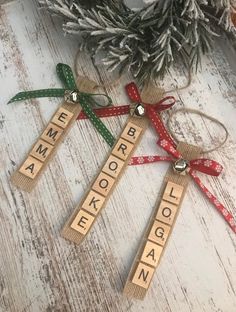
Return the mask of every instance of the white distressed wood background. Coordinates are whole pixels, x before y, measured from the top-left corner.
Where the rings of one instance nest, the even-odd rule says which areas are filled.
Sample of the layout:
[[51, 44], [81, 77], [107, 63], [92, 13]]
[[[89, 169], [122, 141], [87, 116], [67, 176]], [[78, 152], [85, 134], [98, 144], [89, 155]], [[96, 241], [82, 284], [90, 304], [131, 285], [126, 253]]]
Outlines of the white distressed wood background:
[[[174, 231], [146, 298], [143, 302], [127, 299], [121, 292], [143, 231], [153, 208], [163, 177], [168, 165], [160, 164], [128, 168], [90, 235], [81, 246], [71, 244], [60, 237], [59, 233], [63, 224], [78, 202], [110, 149], [87, 120], [76, 124], [32, 193], [27, 194], [12, 186], [9, 181], [10, 176], [24, 158], [60, 103], [58, 99], [43, 99], [6, 105], [7, 101], [18, 91], [61, 86], [55, 74], [55, 66], [59, 61], [72, 65], [78, 46], [75, 39], [63, 36], [58, 20], [37, 9], [36, 1], [20, 0], [3, 4], [0, 8], [0, 87], [1, 94], [0, 117], [0, 179], [0, 221], [0, 312], [94, 312], [125, 312], [189, 312], [234, 312], [236, 308], [236, 236], [192, 182], [189, 187]], [[215, 46], [214, 52], [203, 60], [202, 71], [195, 76], [192, 84], [188, 89], [174, 94], [179, 101], [178, 106], [197, 108], [219, 119], [227, 125], [230, 136], [226, 146], [208, 156], [219, 161], [224, 167], [224, 172], [218, 179], [201, 175], [202, 179], [236, 217], [236, 61], [235, 44], [224, 37]], [[216, 142], [221, 135], [220, 129], [196, 116], [180, 116], [175, 124], [176, 131], [182, 139], [196, 144]], [[108, 74], [102, 66], [93, 64], [87, 55], [80, 60], [80, 72], [101, 83], [106, 83], [115, 78]], [[136, 154], [161, 154], [155, 143], [156, 138], [152, 130], [148, 130]], [[174, 68], [161, 84], [167, 89], [183, 85], [186, 79], [183, 68]], [[123, 88], [130, 78], [126, 76], [118, 87], [105, 89], [116, 104], [128, 103]], [[126, 116], [103, 120], [116, 136], [126, 121]]]

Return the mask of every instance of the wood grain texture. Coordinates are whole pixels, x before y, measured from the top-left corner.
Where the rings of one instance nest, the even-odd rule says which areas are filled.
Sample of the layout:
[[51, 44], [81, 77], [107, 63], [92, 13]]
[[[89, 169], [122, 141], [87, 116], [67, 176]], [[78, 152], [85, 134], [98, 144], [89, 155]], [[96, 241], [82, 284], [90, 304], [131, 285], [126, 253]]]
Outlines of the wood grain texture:
[[[78, 246], [69, 243], [60, 237], [59, 233], [68, 216], [79, 201], [110, 149], [87, 120], [75, 124], [34, 190], [31, 194], [22, 192], [10, 184], [9, 179], [49, 121], [55, 110], [60, 104], [60, 99], [41, 99], [6, 105], [7, 101], [18, 91], [61, 86], [55, 74], [55, 65], [62, 61], [71, 65], [78, 47], [76, 40], [63, 36], [59, 20], [37, 10], [36, 1], [28, 0], [19, 0], [0, 7], [0, 87], [1, 95], [0, 118], [0, 180], [0, 216], [1, 220], [0, 239], [1, 248], [0, 263], [0, 312], [85, 312], [122, 312], [126, 311], [137, 312], [179, 312], [233, 312], [236, 305], [236, 238], [227, 225], [193, 183], [189, 185], [176, 225], [163, 258], [152, 282], [152, 287], [143, 302], [128, 299], [122, 295], [122, 290], [141, 237], [155, 204], [168, 164], [158, 164], [128, 168], [85, 244]], [[235, 43], [225, 37], [216, 44], [214, 52], [203, 60], [201, 72], [194, 76], [192, 84], [188, 89], [173, 94], [181, 101], [177, 105], [199, 109], [219, 119], [227, 125], [230, 137], [225, 147], [209, 155], [224, 166], [224, 172], [218, 179], [202, 175], [203, 181], [235, 216], [236, 188], [235, 184], [236, 166], [236, 92]], [[179, 115], [175, 125], [175, 130], [180, 139], [196, 144], [216, 142], [221, 133], [219, 128], [197, 116]], [[85, 54], [79, 64], [81, 73], [100, 83], [106, 83], [114, 79], [114, 75], [108, 74], [100, 64], [95, 64]], [[148, 129], [135, 155], [164, 153], [156, 145], [156, 137], [153, 131]], [[182, 67], [175, 67], [160, 84], [167, 90], [184, 84], [187, 78]], [[127, 75], [117, 87], [110, 87], [106, 89], [115, 104], [125, 104], [128, 100], [124, 94], [123, 85], [131, 79]], [[103, 119], [116, 136], [125, 123], [126, 117]], [[163, 113], [165, 119], [169, 114]]]

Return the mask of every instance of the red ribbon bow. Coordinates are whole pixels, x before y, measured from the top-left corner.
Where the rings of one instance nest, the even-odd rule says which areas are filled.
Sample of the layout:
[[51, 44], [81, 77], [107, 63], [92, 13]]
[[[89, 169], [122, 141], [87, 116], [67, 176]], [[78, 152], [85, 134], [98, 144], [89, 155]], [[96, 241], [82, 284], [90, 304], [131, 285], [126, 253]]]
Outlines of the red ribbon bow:
[[[171, 107], [175, 104], [175, 98], [172, 96], [168, 96], [164, 98], [155, 104], [143, 103], [136, 85], [132, 82], [126, 86], [126, 90], [131, 100], [134, 102], [143, 104], [147, 112], [148, 116], [149, 116], [150, 111], [159, 112], [160, 112], [167, 109]], [[110, 117], [114, 116], [125, 115], [130, 113], [130, 105], [123, 105], [121, 106], [116, 106], [100, 108], [95, 108], [94, 111], [98, 117]], [[78, 115], [77, 119], [79, 120], [88, 118], [84, 112], [83, 111]]]
[[[163, 103], [167, 98], [171, 98], [173, 97], [168, 97], [164, 99], [160, 102], [153, 106], [150, 104], [143, 103], [141, 97], [135, 83], [131, 83], [126, 86], [126, 90], [131, 100], [140, 103], [144, 104], [147, 109], [147, 115], [156, 131], [159, 136], [158, 144], [171, 155], [174, 157], [164, 156], [147, 156], [133, 157], [130, 162], [130, 165], [138, 165], [148, 163], [152, 163], [158, 161], [165, 161], [176, 162], [176, 160], [182, 159], [182, 155], [176, 150], [176, 145], [170, 136], [156, 111], [155, 111], [154, 107], [159, 107], [159, 111], [161, 111], [160, 107], [160, 103]], [[214, 176], [218, 176], [221, 172], [223, 168], [218, 162], [208, 159], [203, 158], [199, 159], [191, 160], [188, 164], [188, 172], [203, 192], [220, 213], [229, 225], [236, 234], [236, 223], [232, 215], [204, 185], [196, 174], [196, 170], [206, 174]], [[164, 104], [164, 109], [168, 108], [173, 105], [173, 104], [168, 107]]]
[[[203, 158], [199, 159], [195, 159], [188, 162], [188, 171], [191, 172], [195, 170], [199, 171], [208, 175], [214, 176], [218, 176], [222, 172], [223, 168], [219, 163], [213, 160]], [[175, 157], [175, 159], [171, 158], [167, 160], [172, 161], [176, 162], [176, 160], [183, 159], [182, 155], [176, 150], [174, 146], [165, 139], [162, 139], [157, 142], [162, 148], [174, 157]]]
[[[130, 99], [134, 102], [142, 104], [145, 107], [146, 113], [156, 131], [159, 136], [158, 144], [170, 154], [175, 157], [165, 156], [146, 156], [132, 157], [132, 158], [129, 164], [134, 165], [146, 164], [161, 161], [168, 161], [172, 162], [182, 158], [182, 156], [176, 149], [176, 145], [170, 136], [157, 112], [160, 112], [173, 106], [175, 102], [175, 98], [171, 96], [168, 96], [155, 104], [144, 103], [141, 98], [139, 91], [136, 85], [132, 82], [126, 86], [126, 90]], [[200, 159], [196, 159], [189, 162], [189, 173], [196, 183], [207, 197], [220, 213], [235, 233], [236, 233], [236, 223], [232, 215], [203, 184], [197, 175], [195, 171], [199, 171], [212, 176], [217, 176], [222, 172], [222, 167], [220, 164], [213, 160], [202, 158]], [[95, 109], [96, 115], [99, 117], [108, 117], [129, 114], [130, 110], [130, 105], [123, 105], [123, 106], [99, 108]], [[77, 118], [78, 120], [88, 118], [82, 111]], [[168, 100], [171, 102], [167, 104]]]

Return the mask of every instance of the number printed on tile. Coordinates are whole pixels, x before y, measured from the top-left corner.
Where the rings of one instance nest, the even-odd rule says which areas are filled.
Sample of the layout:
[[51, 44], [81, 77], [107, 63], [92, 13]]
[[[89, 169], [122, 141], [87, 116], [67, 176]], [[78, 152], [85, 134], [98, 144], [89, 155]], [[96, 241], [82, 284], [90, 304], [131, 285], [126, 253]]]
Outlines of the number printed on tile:
[[166, 201], [162, 200], [159, 206], [158, 211], [156, 217], [157, 220], [161, 221], [170, 225], [172, 224], [175, 218], [176, 213], [179, 207]]

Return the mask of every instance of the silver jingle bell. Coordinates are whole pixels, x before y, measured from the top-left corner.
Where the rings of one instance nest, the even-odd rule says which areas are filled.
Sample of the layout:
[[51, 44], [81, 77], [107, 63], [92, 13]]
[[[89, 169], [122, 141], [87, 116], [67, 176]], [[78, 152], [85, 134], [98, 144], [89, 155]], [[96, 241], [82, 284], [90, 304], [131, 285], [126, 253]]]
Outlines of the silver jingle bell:
[[173, 167], [174, 171], [182, 175], [185, 175], [186, 174], [186, 170], [187, 170], [189, 166], [189, 162], [186, 160], [182, 158], [180, 159], [179, 159], [174, 163]]
[[64, 96], [65, 101], [68, 103], [75, 104], [79, 102], [79, 95], [78, 91], [74, 90], [75, 91], [66, 90]]
[[132, 116], [141, 117], [143, 117], [145, 115], [146, 111], [144, 106], [140, 103], [136, 104], [134, 104], [136, 105], [132, 107], [130, 112]]

